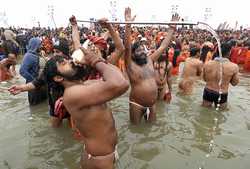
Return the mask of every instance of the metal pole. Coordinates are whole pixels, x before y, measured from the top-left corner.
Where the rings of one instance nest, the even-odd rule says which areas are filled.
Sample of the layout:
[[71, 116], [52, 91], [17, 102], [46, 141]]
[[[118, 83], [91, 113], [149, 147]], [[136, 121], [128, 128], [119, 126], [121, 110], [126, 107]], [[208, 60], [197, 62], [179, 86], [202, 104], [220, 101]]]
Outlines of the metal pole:
[[[115, 24], [126, 24], [141, 25], [198, 25], [198, 23], [186, 22], [120, 22], [114, 21], [110, 21], [106, 23]], [[98, 23], [98, 21], [81, 20], [77, 20], [77, 22], [93, 23]]]

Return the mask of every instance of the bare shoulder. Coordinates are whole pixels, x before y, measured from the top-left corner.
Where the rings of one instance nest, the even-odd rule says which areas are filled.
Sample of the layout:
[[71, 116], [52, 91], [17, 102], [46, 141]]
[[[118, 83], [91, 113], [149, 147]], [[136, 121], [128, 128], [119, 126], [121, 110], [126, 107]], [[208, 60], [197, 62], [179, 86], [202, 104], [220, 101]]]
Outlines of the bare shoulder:
[[232, 69], [236, 72], [240, 71], [239, 70], [239, 66], [236, 64], [231, 62], [232, 64]]
[[[84, 90], [85, 86], [83, 85], [75, 85], [70, 87], [69, 87], [65, 89], [63, 97], [63, 100], [66, 105], [68, 104], [77, 103], [79, 101], [78, 97], [79, 99], [79, 94], [82, 94], [80, 95], [83, 96], [85, 95], [81, 93], [84, 93], [85, 92], [85, 88]], [[85, 100], [85, 98], [86, 97], [81, 97], [81, 101]]]

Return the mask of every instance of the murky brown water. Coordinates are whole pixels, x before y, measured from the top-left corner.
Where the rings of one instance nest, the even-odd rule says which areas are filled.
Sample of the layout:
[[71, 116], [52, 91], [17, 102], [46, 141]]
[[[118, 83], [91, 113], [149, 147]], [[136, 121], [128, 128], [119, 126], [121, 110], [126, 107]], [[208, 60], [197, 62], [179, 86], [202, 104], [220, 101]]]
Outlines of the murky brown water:
[[[229, 95], [229, 110], [221, 112], [217, 112], [213, 109], [207, 109], [200, 107], [202, 97], [203, 85], [201, 82], [198, 83], [194, 93], [191, 97], [185, 97], [176, 95], [177, 87], [177, 79], [175, 79], [174, 86], [174, 94], [172, 103], [168, 106], [160, 102], [157, 104], [158, 110], [157, 122], [154, 124], [142, 124], [139, 126], [133, 126], [129, 123], [128, 108], [128, 97], [126, 95], [117, 99], [110, 104], [113, 110], [119, 137], [118, 151], [120, 156], [120, 160], [117, 169], [197, 169], [202, 166], [205, 169], [250, 169], [250, 163], [250, 77], [242, 73], [240, 85], [236, 87], [231, 88]], [[48, 109], [46, 103], [31, 108], [28, 106], [27, 93], [23, 93], [17, 96], [11, 96], [6, 92], [0, 92], [0, 169], [78, 169], [81, 150], [81, 145], [73, 139], [71, 131], [65, 122], [62, 128], [56, 129], [51, 128], [48, 119]], [[13, 83], [24, 83], [22, 78], [6, 83], [1, 83], [0, 86], [8, 87]]]

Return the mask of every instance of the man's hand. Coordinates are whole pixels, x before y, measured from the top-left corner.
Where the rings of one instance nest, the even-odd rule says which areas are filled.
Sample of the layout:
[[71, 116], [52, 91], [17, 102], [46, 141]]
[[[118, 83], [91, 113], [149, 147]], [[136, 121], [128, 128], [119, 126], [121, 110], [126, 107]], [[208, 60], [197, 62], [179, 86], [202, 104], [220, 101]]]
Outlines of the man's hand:
[[136, 16], [135, 14], [132, 18], [131, 15], [131, 8], [127, 7], [126, 9], [125, 7], [125, 16], [124, 14], [125, 17], [125, 21], [128, 22], [133, 22], [135, 20]]
[[107, 28], [108, 29], [111, 25], [112, 24], [108, 23], [108, 19], [106, 18], [102, 18], [98, 20], [98, 22], [101, 26], [103, 28]]
[[12, 95], [16, 95], [24, 91], [24, 89], [23, 85], [15, 85], [11, 86], [8, 90]]
[[77, 24], [76, 18], [73, 14], [69, 19], [70, 22], [72, 26], [78, 25]]
[[[178, 22], [180, 19], [180, 17], [178, 13], [176, 13], [172, 15], [171, 21], [174, 22]], [[171, 28], [175, 30], [176, 29], [176, 25], [170, 25], [170, 29]]]
[[180, 17], [178, 13], [176, 13], [172, 15], [171, 21], [176, 22], [178, 22], [180, 19]]
[[84, 58], [85, 62], [84, 64], [91, 65], [89, 66], [95, 67], [96, 63], [101, 62], [105, 62], [105, 60], [101, 57], [99, 56], [95, 53], [88, 49], [86, 49], [82, 47], [80, 48], [84, 54]]

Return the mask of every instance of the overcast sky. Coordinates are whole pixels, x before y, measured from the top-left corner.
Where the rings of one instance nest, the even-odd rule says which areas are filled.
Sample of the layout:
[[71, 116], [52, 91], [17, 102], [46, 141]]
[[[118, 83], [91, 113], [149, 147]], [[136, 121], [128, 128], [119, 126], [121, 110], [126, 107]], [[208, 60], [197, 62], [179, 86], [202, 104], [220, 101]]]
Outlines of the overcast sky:
[[[152, 21], [150, 20], [166, 21], [170, 20], [172, 8], [178, 5], [177, 10], [183, 18], [193, 22], [204, 21], [204, 15], [206, 14], [208, 18], [207, 22], [214, 27], [217, 27], [221, 23], [227, 21], [231, 27], [235, 26], [236, 21], [238, 21], [240, 26], [249, 27], [250, 23], [249, 0], [239, 0], [235, 1], [229, 0], [210, 0], [206, 1], [202, 0], [116, 0], [117, 17], [121, 20], [125, 20], [123, 15], [125, 6], [130, 6], [132, 9], [132, 13], [137, 15], [136, 21]], [[104, 17], [111, 19], [110, 9], [111, 11], [110, 0], [69, 0], [71, 1], [61, 0], [1, 0], [0, 11], [0, 26], [4, 25], [3, 19], [7, 20], [8, 25], [30, 26], [38, 26], [37, 22], [40, 21], [41, 26], [53, 26], [51, 19], [48, 14], [49, 12], [48, 5], [53, 6], [54, 10], [54, 16], [57, 27], [60, 26], [66, 26], [68, 23], [68, 18], [73, 14], [79, 19], [87, 20], [91, 17], [99, 18]], [[5, 10], [6, 17], [2, 16]], [[207, 12], [205, 12], [208, 7]]]

